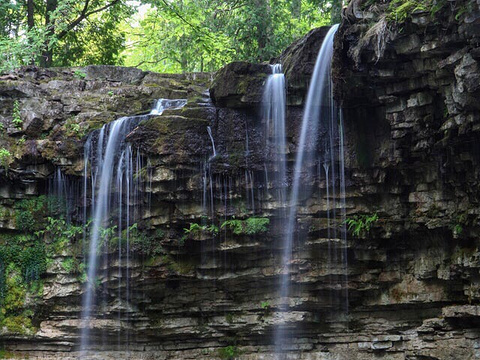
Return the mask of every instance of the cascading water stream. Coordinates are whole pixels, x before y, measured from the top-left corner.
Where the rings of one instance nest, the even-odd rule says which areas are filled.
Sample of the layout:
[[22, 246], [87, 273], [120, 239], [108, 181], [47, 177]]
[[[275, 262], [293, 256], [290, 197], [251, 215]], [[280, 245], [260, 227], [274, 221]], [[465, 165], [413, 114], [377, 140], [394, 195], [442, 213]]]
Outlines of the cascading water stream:
[[275, 169], [273, 176], [266, 175], [266, 177], [273, 180], [273, 186], [277, 191], [275, 200], [279, 202], [281, 208], [284, 208], [286, 201], [286, 134], [285, 129], [286, 107], [286, 97], [285, 78], [280, 64], [271, 65], [272, 73], [268, 78], [264, 89], [262, 106], [263, 118], [265, 122], [266, 132], [267, 147], [271, 152], [271, 158]]
[[213, 152], [213, 153], [212, 157], [216, 157], [216, 151], [214, 139], [212, 133], [211, 127], [209, 126], [207, 126], [207, 131], [209, 135], [211, 141]]
[[[282, 261], [282, 267], [279, 286], [280, 290], [280, 312], [285, 314], [289, 308], [290, 284], [290, 270], [292, 258], [292, 251], [300, 192], [308, 194], [308, 189], [300, 183], [304, 178], [315, 174], [309, 174], [308, 169], [313, 167], [317, 159], [317, 149], [319, 124], [327, 128], [331, 127], [336, 112], [333, 108], [333, 100], [331, 92], [331, 64], [333, 53], [333, 40], [339, 25], [333, 25], [325, 37], [318, 54], [307, 97], [298, 145], [294, 168], [292, 189], [290, 195], [289, 212], [283, 246]], [[276, 357], [280, 358], [282, 352], [289, 347], [290, 340], [288, 324], [281, 324], [276, 327], [274, 337], [275, 351]], [[331, 157], [325, 167], [326, 173], [334, 177], [334, 165]], [[330, 138], [326, 140], [332, 145], [333, 135], [329, 132]], [[331, 182], [329, 186], [331, 190], [333, 184]]]
[[[125, 287], [125, 318], [122, 317], [119, 309], [119, 321], [127, 321], [130, 290], [129, 278], [130, 274], [130, 254], [129, 233], [138, 212], [139, 196], [142, 185], [141, 173], [142, 163], [139, 152], [134, 150], [127, 141], [128, 134], [142, 121], [153, 115], [161, 115], [165, 109], [178, 109], [186, 105], [186, 100], [182, 99], [174, 100], [160, 99], [156, 103], [150, 114], [121, 118], [105, 125], [98, 131], [93, 132], [87, 139], [84, 150], [84, 213], [85, 229], [87, 225], [87, 215], [89, 206], [92, 219], [88, 239], [85, 232], [84, 243], [88, 245], [88, 249], [84, 249], [87, 254], [87, 282], [82, 301], [81, 328], [81, 340], [80, 347], [81, 351], [86, 351], [90, 343], [92, 320], [97, 309], [96, 295], [98, 284], [102, 279], [97, 279], [100, 260], [105, 260], [102, 256], [102, 250], [107, 249], [109, 239], [112, 235], [107, 229], [117, 227], [118, 241], [118, 279], [119, 285], [118, 302], [122, 297], [121, 290], [123, 283]], [[125, 271], [122, 275], [122, 253], [125, 253]], [[128, 331], [123, 345], [128, 348]], [[104, 256], [108, 256], [108, 251], [104, 251]], [[122, 342], [119, 334], [119, 347]], [[91, 193], [90, 200], [87, 193]]]

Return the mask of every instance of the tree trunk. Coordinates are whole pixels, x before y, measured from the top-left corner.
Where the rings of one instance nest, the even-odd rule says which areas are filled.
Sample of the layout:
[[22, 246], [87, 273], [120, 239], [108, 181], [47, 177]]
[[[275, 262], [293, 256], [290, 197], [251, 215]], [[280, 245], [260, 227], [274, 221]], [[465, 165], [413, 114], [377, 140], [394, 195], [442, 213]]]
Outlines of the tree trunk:
[[[34, 19], [34, 0], [27, 0], [27, 22], [28, 32], [31, 32], [34, 28], [35, 24]], [[35, 59], [33, 56], [30, 61], [30, 65], [34, 65], [35, 63]]]
[[255, 5], [257, 8], [258, 14], [261, 14], [260, 18], [260, 22], [256, 25], [256, 38], [258, 46], [258, 56], [259, 60], [263, 58], [264, 49], [266, 48], [268, 39], [269, 25], [269, 9], [268, 4], [266, 0], [255, 0]]
[[53, 63], [53, 46], [49, 44], [50, 40], [52, 39], [55, 34], [55, 21], [51, 17], [52, 12], [56, 10], [58, 5], [58, 0], [47, 0], [46, 6], [45, 19], [45, 25], [47, 29], [45, 43], [45, 48], [42, 54], [41, 61], [41, 66], [46, 67], [51, 67]]
[[34, 0], [27, 0], [27, 22], [28, 30], [31, 31], [34, 27]]

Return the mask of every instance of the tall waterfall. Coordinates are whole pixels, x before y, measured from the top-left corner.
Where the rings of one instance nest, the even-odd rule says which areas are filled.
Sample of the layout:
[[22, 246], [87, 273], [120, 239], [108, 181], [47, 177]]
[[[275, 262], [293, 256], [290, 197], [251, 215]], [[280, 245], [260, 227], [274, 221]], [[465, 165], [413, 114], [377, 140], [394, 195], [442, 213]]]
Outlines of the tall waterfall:
[[[144, 115], [121, 118], [105, 125], [101, 129], [90, 134], [86, 142], [84, 150], [84, 176], [83, 193], [85, 228], [90, 222], [86, 220], [89, 212], [91, 220], [89, 235], [84, 238], [87, 255], [87, 281], [82, 301], [81, 350], [86, 351], [90, 343], [91, 330], [95, 328], [94, 320], [99, 314], [100, 296], [107, 291], [99, 291], [102, 279], [98, 278], [99, 261], [108, 262], [108, 242], [117, 236], [119, 252], [118, 266], [119, 292], [122, 287], [122, 281], [125, 288], [125, 294], [118, 293], [118, 301], [125, 301], [125, 313], [123, 317], [119, 310], [119, 321], [128, 321], [130, 254], [130, 230], [136, 219], [140, 204], [139, 194], [142, 186], [141, 172], [142, 164], [140, 153], [127, 142], [127, 136], [141, 121], [147, 119], [151, 116], [162, 114], [165, 109], [178, 109], [186, 104], [186, 100], [182, 99], [173, 100], [159, 99], [149, 115]], [[119, 345], [128, 347], [128, 330], [125, 339], [119, 339]], [[123, 274], [121, 268], [125, 268]]]
[[286, 107], [286, 97], [285, 78], [280, 64], [271, 65], [272, 73], [267, 79], [263, 96], [262, 107], [263, 118], [265, 122], [266, 131], [267, 147], [271, 152], [271, 157], [275, 171], [273, 176], [267, 176], [274, 181], [273, 187], [277, 190], [276, 199], [283, 209], [286, 199], [286, 134], [285, 129]]
[[[304, 112], [293, 173], [293, 181], [289, 201], [289, 210], [283, 246], [282, 261], [282, 267], [280, 277], [280, 303], [279, 308], [282, 314], [286, 314], [290, 306], [290, 274], [292, 259], [292, 251], [297, 221], [297, 208], [306, 197], [313, 192], [312, 186], [314, 177], [320, 172], [312, 170], [316, 167], [323, 167], [325, 171], [325, 181], [328, 193], [326, 197], [329, 234], [329, 241], [337, 237], [336, 227], [332, 220], [336, 215], [335, 206], [336, 190], [340, 184], [340, 199], [344, 198], [345, 176], [339, 173], [339, 169], [343, 171], [343, 143], [343, 138], [338, 145], [338, 137], [344, 136], [337, 110], [333, 100], [331, 70], [331, 64], [333, 53], [333, 40], [339, 25], [334, 25], [328, 32], [319, 51], [311, 80]], [[276, 327], [274, 336], [275, 352], [278, 356], [289, 348], [292, 328], [284, 318], [282, 323]], [[340, 206], [344, 210], [344, 203], [342, 199]], [[319, 136], [319, 126], [322, 130], [322, 136]], [[341, 181], [336, 181], [339, 176]], [[341, 165], [337, 165], [338, 161]]]

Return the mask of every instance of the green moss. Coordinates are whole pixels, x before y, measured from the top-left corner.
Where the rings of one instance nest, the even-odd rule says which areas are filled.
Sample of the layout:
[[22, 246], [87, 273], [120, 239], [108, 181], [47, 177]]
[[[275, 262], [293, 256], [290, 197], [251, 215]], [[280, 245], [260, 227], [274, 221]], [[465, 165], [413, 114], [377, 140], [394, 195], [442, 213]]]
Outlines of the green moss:
[[162, 263], [166, 265], [169, 270], [181, 275], [187, 275], [191, 274], [195, 271], [196, 267], [196, 263], [194, 259], [190, 258], [179, 258], [175, 260], [170, 256], [166, 255], [162, 257]]
[[62, 268], [68, 273], [75, 273], [77, 268], [77, 263], [76, 259], [70, 257], [63, 260], [61, 263]]
[[7, 276], [6, 283], [6, 294], [4, 298], [2, 303], [5, 314], [17, 314], [23, 310], [27, 292], [22, 280], [19, 274], [14, 272], [10, 269], [10, 276]]
[[1, 323], [0, 327], [5, 327], [9, 333], [13, 334], [24, 335], [30, 334], [34, 332], [34, 328], [31, 320], [28, 316], [20, 315], [18, 316], [13, 316], [5, 318]]
[[20, 201], [15, 204], [16, 214], [15, 216], [16, 220], [16, 226], [18, 230], [31, 232], [33, 231], [42, 229], [45, 225], [45, 219], [48, 212], [48, 204], [46, 196], [42, 195], [42, 196], [25, 199]]
[[13, 211], [8, 207], [0, 206], [0, 221], [7, 222], [11, 220], [14, 216]]
[[222, 359], [228, 360], [232, 360], [239, 356], [241, 353], [237, 346], [233, 345], [229, 345], [229, 346], [222, 348], [218, 350], [218, 356]]
[[24, 335], [32, 333], [34, 330], [31, 319], [34, 313], [26, 308], [26, 301], [27, 297], [34, 298], [38, 296], [38, 284], [34, 287], [29, 288], [20, 275], [18, 269], [12, 264], [10, 264], [7, 269], [6, 284], [6, 294], [1, 300], [0, 305], [0, 328], [6, 329], [8, 333]]

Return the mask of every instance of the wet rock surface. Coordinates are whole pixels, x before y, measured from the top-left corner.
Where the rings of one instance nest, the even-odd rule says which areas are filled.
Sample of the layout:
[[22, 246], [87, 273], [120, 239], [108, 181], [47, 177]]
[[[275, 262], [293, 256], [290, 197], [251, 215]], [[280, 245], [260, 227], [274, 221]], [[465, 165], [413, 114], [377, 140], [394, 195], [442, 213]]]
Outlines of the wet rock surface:
[[[268, 65], [233, 64], [218, 73], [212, 88], [210, 74], [164, 75], [107, 67], [47, 70], [28, 68], [0, 79], [0, 116], [7, 134], [0, 139], [13, 155], [8, 170], [2, 169], [0, 194], [2, 235], [16, 230], [14, 201], [44, 193], [56, 165], [78, 181], [82, 170], [83, 141], [87, 132], [121, 116], [148, 112], [155, 98], [188, 98], [186, 107], [144, 120], [129, 136], [131, 143], [140, 149], [147, 162], [139, 226], [148, 230], [158, 247], [153, 255], [137, 250], [130, 261], [130, 282], [118, 276], [118, 269], [125, 269], [125, 259], [112, 252], [98, 275], [104, 302], [92, 311], [96, 317], [91, 321], [93, 350], [86, 354], [78, 353], [82, 287], [80, 280], [61, 267], [67, 253], [57, 255], [44, 276], [44, 289], [34, 317], [35, 333], [26, 336], [3, 331], [0, 342], [9, 353], [34, 359], [128, 359], [222, 359], [222, 348], [238, 349], [240, 359], [274, 359], [272, 337], [276, 324], [290, 323], [293, 340], [285, 351], [288, 359], [372, 359], [445, 360], [478, 358], [480, 281], [479, 206], [478, 91], [478, 32], [472, 11], [459, 18], [447, 7], [437, 14], [435, 27], [427, 14], [415, 14], [388, 43], [379, 58], [373, 41], [352, 52], [368, 31], [376, 15], [354, 0], [337, 35], [335, 60], [336, 96], [344, 109], [346, 153], [347, 216], [378, 214], [379, 220], [361, 237], [348, 236], [348, 266], [331, 255], [340, 240], [328, 236], [326, 186], [320, 175], [313, 184], [320, 190], [302, 200], [291, 267], [292, 294], [288, 313], [281, 311], [278, 289], [284, 217], [272, 186], [265, 177], [275, 171], [265, 147], [264, 124], [257, 110]], [[307, 83], [300, 73], [310, 71], [325, 29], [320, 29], [294, 44], [280, 58], [289, 79], [290, 105], [287, 112], [288, 168], [292, 168]], [[236, 234], [224, 227], [216, 234], [206, 231], [184, 238], [189, 224], [219, 224], [235, 215], [238, 220], [254, 216], [270, 218], [268, 233]], [[13, 124], [15, 100], [20, 106], [21, 128]], [[214, 157], [206, 127], [211, 126], [218, 156]], [[339, 212], [329, 225], [341, 228]], [[13, 148], [25, 136], [24, 151]]]

